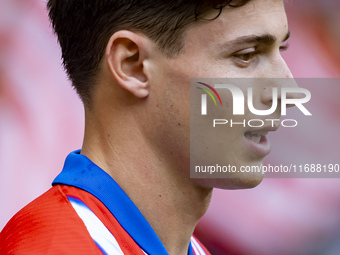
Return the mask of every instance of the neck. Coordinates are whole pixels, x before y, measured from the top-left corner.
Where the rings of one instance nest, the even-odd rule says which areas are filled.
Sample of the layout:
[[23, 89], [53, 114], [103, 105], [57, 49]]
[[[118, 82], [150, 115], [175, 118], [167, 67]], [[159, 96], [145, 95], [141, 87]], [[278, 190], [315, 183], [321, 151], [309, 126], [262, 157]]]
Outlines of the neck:
[[[91, 124], [86, 124], [84, 143], [81, 153], [85, 155], [110, 175], [116, 181], [138, 208], [152, 227], [169, 253], [178, 255], [187, 254], [189, 242], [198, 221], [205, 213], [210, 202], [212, 189], [203, 188], [195, 184], [189, 176], [189, 170], [185, 173], [180, 173], [178, 169], [174, 169], [168, 161], [166, 157], [162, 155], [150, 145], [138, 130], [132, 130], [126, 127], [133, 127], [134, 125], [115, 123], [115, 129], [111, 129], [109, 125], [100, 125], [98, 121], [91, 121], [91, 123], [96, 123], [96, 128]], [[116, 132], [111, 130], [119, 130]]]

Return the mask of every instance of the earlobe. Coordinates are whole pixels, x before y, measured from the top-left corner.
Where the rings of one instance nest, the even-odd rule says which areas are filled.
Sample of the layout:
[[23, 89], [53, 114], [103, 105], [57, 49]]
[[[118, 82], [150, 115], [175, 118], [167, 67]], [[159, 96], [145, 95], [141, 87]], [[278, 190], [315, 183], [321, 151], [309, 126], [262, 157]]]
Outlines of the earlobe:
[[142, 98], [147, 97], [149, 93], [149, 83], [144, 64], [147, 54], [146, 49], [144, 44], [146, 39], [135, 33], [128, 31], [119, 31], [112, 35], [106, 49], [106, 62], [113, 79], [123, 88], [127, 90], [137, 97]]

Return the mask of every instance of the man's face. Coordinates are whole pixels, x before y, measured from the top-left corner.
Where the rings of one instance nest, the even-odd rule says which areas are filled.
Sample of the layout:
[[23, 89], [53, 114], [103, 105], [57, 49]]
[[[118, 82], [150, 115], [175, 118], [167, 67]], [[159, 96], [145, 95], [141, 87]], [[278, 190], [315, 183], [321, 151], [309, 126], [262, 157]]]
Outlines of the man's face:
[[[208, 13], [205, 21], [201, 21], [189, 27], [185, 35], [185, 43], [183, 51], [176, 57], [168, 59], [164, 55], [159, 54], [152, 77], [149, 101], [153, 128], [152, 138], [158, 148], [180, 173], [184, 173], [187, 177], [190, 164], [189, 152], [190, 148], [190, 106], [189, 97], [190, 78], [286, 78], [292, 76], [280, 53], [280, 49], [289, 32], [284, 6], [282, 0], [252, 0], [243, 7], [233, 8], [224, 8], [221, 14], [217, 19], [211, 21], [207, 20], [216, 16], [217, 12]], [[242, 165], [260, 165], [263, 161], [265, 154], [254, 151], [254, 140], [250, 141], [246, 134], [250, 128], [241, 128], [226, 129], [219, 138], [222, 143], [224, 162], [238, 167]], [[233, 175], [234, 179], [218, 179], [192, 180], [195, 182], [206, 187], [233, 188], [243, 188], [256, 186], [263, 176], [251, 176], [247, 179], [242, 176]], [[271, 105], [271, 88], [278, 85], [269, 84], [254, 88], [254, 108], [259, 109], [269, 109]], [[195, 154], [198, 158], [213, 159], [210, 146], [203, 148], [197, 148]], [[242, 119], [259, 119], [259, 115], [255, 117], [250, 112], [246, 112]], [[278, 110], [272, 117], [281, 118]], [[232, 108], [232, 102], [224, 107]], [[226, 116], [225, 119], [230, 119], [234, 116]], [[231, 113], [230, 109], [225, 111]], [[265, 115], [262, 119], [269, 117]], [[246, 92], [246, 87], [242, 88]]]

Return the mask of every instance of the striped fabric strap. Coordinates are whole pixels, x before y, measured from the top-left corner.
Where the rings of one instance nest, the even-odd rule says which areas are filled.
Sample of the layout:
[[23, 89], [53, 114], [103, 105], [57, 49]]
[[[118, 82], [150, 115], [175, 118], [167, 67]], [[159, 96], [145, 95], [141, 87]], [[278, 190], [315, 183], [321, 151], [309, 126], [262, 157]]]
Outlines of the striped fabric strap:
[[98, 247], [104, 254], [113, 255], [124, 255], [124, 254], [115, 238], [107, 228], [91, 210], [88, 206], [81, 201], [72, 197], [68, 197], [68, 199], [78, 215], [84, 223], [90, 235]]
[[[69, 200], [72, 206], [80, 218], [84, 223], [90, 235], [96, 244], [103, 254], [108, 255], [124, 255], [124, 254], [115, 238], [107, 228], [91, 210], [87, 205], [80, 200], [72, 197], [68, 196], [68, 200]], [[194, 237], [191, 237], [191, 242], [195, 255], [206, 255], [206, 254]], [[146, 255], [146, 253], [142, 250]]]
[[203, 250], [201, 246], [194, 237], [191, 237], [191, 241], [192, 247], [194, 251], [195, 255], [206, 255], [205, 251]]

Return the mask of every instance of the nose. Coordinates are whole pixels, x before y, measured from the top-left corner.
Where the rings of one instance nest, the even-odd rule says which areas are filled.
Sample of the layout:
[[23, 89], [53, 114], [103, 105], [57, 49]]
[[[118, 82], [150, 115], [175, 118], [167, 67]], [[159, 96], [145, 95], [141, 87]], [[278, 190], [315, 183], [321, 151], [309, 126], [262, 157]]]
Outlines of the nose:
[[[279, 105], [281, 101], [282, 88], [298, 88], [298, 85], [284, 59], [279, 55], [276, 60], [272, 62], [270, 74], [270, 83], [269, 81], [270, 86], [266, 86], [263, 91], [261, 98], [262, 103], [268, 105], [272, 105], [273, 99], [273, 88], [277, 88], [277, 98]], [[298, 93], [287, 93], [286, 96], [287, 99], [300, 99], [301, 95]], [[293, 104], [288, 104], [287, 107], [293, 107]]]
[[280, 53], [277, 53], [273, 59], [271, 63], [270, 77], [273, 78], [279, 78], [277, 79], [284, 78], [293, 78], [293, 76], [287, 64]]

